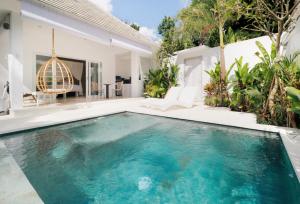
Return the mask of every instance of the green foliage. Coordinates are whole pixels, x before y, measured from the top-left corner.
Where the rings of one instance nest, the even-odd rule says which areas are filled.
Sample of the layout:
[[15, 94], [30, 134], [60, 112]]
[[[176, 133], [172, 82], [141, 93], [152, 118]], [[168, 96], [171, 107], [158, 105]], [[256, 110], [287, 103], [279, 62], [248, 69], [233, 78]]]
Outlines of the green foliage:
[[165, 66], [159, 69], [149, 70], [149, 72], [147, 76], [147, 80], [145, 80], [145, 92], [144, 94], [146, 97], [163, 98], [167, 92], [170, 87], [178, 85], [177, 84], [177, 80], [179, 68], [177, 65], [171, 65], [169, 66]]
[[140, 30], [140, 26], [134, 23], [133, 23], [129, 25], [131, 26], [131, 27], [138, 31]]
[[[242, 5], [239, 0], [192, 0], [189, 6], [179, 11], [176, 18], [165, 16], [158, 27], [158, 31], [162, 38], [161, 46], [157, 54], [158, 59], [161, 65], [165, 58], [172, 56], [177, 51], [201, 45], [207, 45], [211, 47], [215, 47], [220, 45], [220, 39], [219, 26], [222, 25], [225, 35], [225, 44], [261, 36], [261, 33], [253, 31], [246, 31], [242, 28], [251, 23], [243, 14], [241, 7]], [[241, 1], [244, 3], [252, 3], [247, 1]]]
[[[285, 93], [284, 87], [290, 86], [300, 88], [300, 69], [296, 59], [298, 55], [297, 53], [291, 56], [279, 57], [277, 56], [276, 49], [274, 45], [271, 46], [271, 52], [268, 52], [261, 43], [257, 42], [257, 46], [259, 50], [256, 54], [259, 58], [261, 62], [259, 63], [250, 71], [245, 68], [243, 73], [239, 68], [235, 71], [236, 79], [243, 75], [244, 80], [240, 80], [233, 82], [233, 92], [231, 98], [231, 108], [234, 110], [253, 112], [258, 115], [258, 121], [262, 123], [283, 126], [291, 126], [293, 117], [289, 114], [290, 104]], [[274, 79], [275, 75], [277, 80], [276, 90], [278, 90], [274, 95], [274, 115], [272, 116], [266, 109], [272, 85], [274, 84]]]
[[[210, 80], [212, 83], [219, 84], [221, 83], [220, 73], [221, 71], [220, 62], [218, 62], [217, 64], [216, 62], [215, 68], [210, 70], [211, 71], [204, 71], [210, 76]], [[228, 69], [230, 70], [227, 70], [225, 79], [224, 81], [226, 84], [227, 85], [229, 80], [228, 79], [230, 73], [233, 68], [233, 66], [232, 66]]]
[[[210, 83], [206, 85], [204, 89], [206, 93], [205, 104], [212, 106], [226, 106], [230, 103], [229, 107], [235, 111], [252, 112], [257, 114], [259, 123], [283, 126], [290, 126], [295, 127], [300, 120], [299, 109], [300, 94], [298, 89], [300, 89], [300, 67], [297, 61], [298, 53], [296, 53], [290, 56], [280, 57], [277, 56], [276, 49], [274, 45], [271, 46], [270, 53], [261, 43], [256, 42], [259, 51], [255, 53], [260, 60], [253, 69], [250, 69], [248, 63], [243, 63], [243, 58], [236, 59], [234, 63], [227, 72], [224, 87], [232, 87], [230, 97], [226, 97], [227, 89], [225, 90], [220, 89], [220, 65], [217, 63], [215, 68], [207, 72], [210, 77]], [[278, 82], [276, 86], [277, 91], [274, 97], [274, 117], [266, 109], [272, 85], [274, 84], [274, 76], [276, 76]], [[234, 68], [234, 74], [228, 81], [228, 76], [232, 68]]]
[[165, 16], [158, 28], [159, 34], [161, 34], [163, 38], [162, 37], [162, 41], [159, 51], [158, 49], [157, 57], [159, 61], [160, 65], [162, 65], [164, 60], [165, 59], [173, 55], [176, 51], [184, 49], [191, 46], [191, 41], [184, 36], [186, 35], [179, 33], [175, 26], [176, 24], [176, 19], [169, 17]]
[[205, 96], [205, 101], [204, 101], [206, 105], [214, 107], [227, 107], [229, 103], [229, 101], [228, 97], [223, 98], [222, 96], [218, 95], [212, 95], [214, 96], [206, 97]]
[[[256, 42], [256, 44], [259, 50], [259, 52], [255, 53], [258, 58], [259, 58], [261, 62], [256, 64], [252, 71], [251, 71], [253, 79], [253, 88], [256, 88], [261, 94], [264, 98], [263, 102], [267, 100], [268, 95], [274, 74], [274, 67], [276, 55], [276, 50], [273, 44], [271, 47], [271, 54], [269, 54], [269, 53], [260, 42]], [[261, 111], [263, 104], [259, 104], [259, 107], [256, 109]]]
[[297, 59], [300, 53], [298, 52], [297, 52], [292, 55], [283, 57], [282, 57], [278, 64], [278, 71], [277, 69], [278, 74], [285, 85], [286, 86], [292, 86], [296, 88], [300, 89], [300, 67], [298, 61], [297, 63]]
[[225, 36], [225, 42], [229, 43], [233, 43], [239, 41], [237, 33], [234, 32], [230, 26]]
[[260, 36], [260, 35], [254, 32], [250, 32], [240, 29], [233, 30], [233, 28], [229, 26], [225, 34], [225, 39], [224, 39], [226, 44], [230, 43], [234, 43], [236, 42], [245, 40], [253, 38]]
[[271, 88], [274, 83], [274, 77], [280, 66], [279, 65], [281, 61], [276, 57], [277, 55], [275, 47], [273, 43], [271, 47], [271, 52], [268, 52], [266, 48], [260, 43], [256, 42], [259, 52], [255, 53], [258, 58], [260, 59], [260, 63], [256, 64], [254, 68], [251, 71], [252, 76], [253, 80], [252, 88], [258, 91], [260, 98], [255, 104], [251, 110], [256, 113], [258, 117], [258, 121], [262, 123], [283, 126], [287, 125], [286, 102], [286, 97], [278, 94], [274, 96], [275, 101], [274, 106], [274, 115], [272, 118], [270, 112], [266, 112], [267, 107]]
[[230, 106], [231, 109], [237, 111], [247, 111], [250, 109], [251, 103], [252, 102], [248, 96], [248, 94], [252, 94], [257, 94], [257, 92], [255, 93], [255, 89], [252, 88], [253, 80], [252, 74], [250, 71], [249, 64], [247, 63], [243, 64], [243, 59], [241, 56], [240, 58], [235, 60], [235, 62], [233, 66], [236, 65], [236, 70], [233, 72], [235, 73], [231, 83], [233, 87], [233, 91], [231, 95], [231, 99]]
[[160, 24], [159, 23], [158, 29], [158, 33], [164, 37], [167, 35], [169, 35], [169, 33], [173, 33], [175, 29], [175, 19], [169, 16], [165, 16]]
[[217, 63], [214, 69], [209, 70], [211, 71], [206, 71], [206, 72], [210, 77], [210, 81], [209, 83], [205, 85], [204, 90], [206, 94], [205, 100], [205, 104], [210, 106], [221, 107], [228, 107], [229, 105], [229, 97], [227, 87], [229, 81], [228, 77], [233, 67], [232, 65], [226, 74], [225, 80], [221, 80], [220, 75], [221, 70], [220, 63]]
[[288, 98], [291, 102], [291, 108], [289, 110], [295, 113], [300, 115], [300, 90], [293, 87], [286, 87], [287, 95], [288, 93]]
[[218, 29], [211, 29], [208, 33], [207, 37], [205, 39], [204, 37], [203, 44], [208, 46], [211, 47], [215, 47], [219, 46], [220, 42], [219, 33]]
[[181, 10], [178, 15], [181, 24], [180, 25], [183, 32], [190, 36], [190, 39], [197, 39], [198, 43], [197, 45], [205, 43], [211, 45], [217, 45], [218, 38], [217, 38], [220, 27], [224, 28], [226, 22], [230, 22], [239, 18], [239, 0], [203, 0], [201, 1], [194, 1], [187, 7]]

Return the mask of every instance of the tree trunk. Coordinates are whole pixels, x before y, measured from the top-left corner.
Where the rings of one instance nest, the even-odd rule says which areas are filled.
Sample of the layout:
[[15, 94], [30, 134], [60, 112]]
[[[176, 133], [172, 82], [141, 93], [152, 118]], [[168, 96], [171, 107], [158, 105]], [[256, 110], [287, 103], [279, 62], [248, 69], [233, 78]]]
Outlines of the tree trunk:
[[276, 38], [276, 43], [275, 47], [276, 45], [277, 56], [281, 55], [280, 54], [280, 52], [281, 38], [283, 31], [283, 23], [282, 21], [278, 21], [278, 32]]
[[268, 100], [268, 105], [271, 116], [272, 118], [275, 114], [274, 105], [275, 105], [274, 100], [275, 100], [275, 96], [277, 92], [278, 88], [278, 80], [276, 76], [273, 77], [275, 77], [274, 80], [274, 84], [271, 91], [270, 92]]
[[[273, 87], [271, 84], [271, 90], [268, 97], [268, 101], [267, 101], [269, 112], [270, 110], [271, 117], [274, 117], [275, 112], [274, 108], [274, 104], [275, 96], [278, 90], [278, 80], [277, 75], [278, 74], [274, 73], [274, 76], [273, 81], [274, 79]], [[276, 46], [277, 57], [280, 56], [281, 37], [283, 32], [283, 23], [284, 22], [280, 21], [278, 23], [278, 32], [276, 38], [276, 42], [275, 46]]]
[[221, 73], [220, 72], [221, 81], [223, 81], [224, 83], [226, 75], [225, 58], [224, 48], [225, 48], [224, 44], [224, 40], [223, 27], [221, 23], [219, 25], [219, 30], [220, 46], [220, 65], [221, 71], [220, 69]]

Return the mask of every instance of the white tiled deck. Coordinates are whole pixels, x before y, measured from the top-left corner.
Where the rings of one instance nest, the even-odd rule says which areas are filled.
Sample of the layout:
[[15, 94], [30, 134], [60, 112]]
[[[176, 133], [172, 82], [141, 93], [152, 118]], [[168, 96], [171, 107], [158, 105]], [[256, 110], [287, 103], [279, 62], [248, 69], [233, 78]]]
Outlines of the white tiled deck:
[[[179, 109], [174, 108], [164, 112], [157, 110], [148, 109], [140, 106], [141, 102], [145, 99], [140, 98], [124, 99], [71, 104], [61, 105], [52, 105], [39, 107], [29, 108], [15, 112], [8, 116], [0, 116], [0, 134], [8, 133], [32, 128], [41, 127], [63, 123], [110, 114], [127, 111], [146, 114], [203, 122], [244, 128], [274, 132], [279, 133], [281, 136], [300, 182], [300, 134], [297, 130], [285, 128], [280, 128], [273, 126], [260, 125], [256, 123], [256, 116], [253, 114], [236, 112], [232, 112], [224, 108], [216, 108], [197, 106], [190, 109]], [[0, 203], [11, 203], [12, 199], [19, 199], [28, 198], [29, 194], [33, 201], [28, 203], [40, 203], [39, 197], [13, 159], [8, 153], [3, 143], [0, 143]], [[11, 184], [17, 180], [20, 186], [27, 186], [23, 188], [15, 188]], [[10, 165], [5, 165], [5, 161], [9, 161]], [[5, 179], [6, 182], [1, 182]]]

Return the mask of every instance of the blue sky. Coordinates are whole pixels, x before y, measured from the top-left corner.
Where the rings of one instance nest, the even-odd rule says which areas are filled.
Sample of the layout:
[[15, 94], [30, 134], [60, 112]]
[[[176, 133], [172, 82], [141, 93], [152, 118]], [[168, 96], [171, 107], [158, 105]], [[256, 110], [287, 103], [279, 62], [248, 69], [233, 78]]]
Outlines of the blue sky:
[[123, 20], [131, 22], [135, 22], [142, 26], [145, 26], [152, 29], [156, 29], [159, 24], [164, 16], [175, 16], [180, 9], [186, 5], [185, 0], [112, 0], [112, 4], [113, 8], [112, 10], [112, 14]]
[[145, 35], [155, 39], [157, 36], [157, 28], [161, 21], [164, 16], [176, 16], [177, 12], [182, 8], [186, 6], [189, 0], [88, 0], [105, 11], [112, 14], [122, 20], [131, 23], [136, 23], [141, 26], [140, 32]]

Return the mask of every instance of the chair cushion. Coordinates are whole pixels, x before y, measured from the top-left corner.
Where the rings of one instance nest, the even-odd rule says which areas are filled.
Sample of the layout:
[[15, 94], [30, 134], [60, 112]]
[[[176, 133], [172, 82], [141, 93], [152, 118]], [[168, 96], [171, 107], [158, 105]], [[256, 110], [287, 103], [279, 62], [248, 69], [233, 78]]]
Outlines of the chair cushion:
[[198, 87], [188, 86], [189, 87], [184, 87], [182, 90], [180, 95], [178, 99], [178, 104], [185, 107], [192, 107], [195, 101], [197, 95], [198, 89], [199, 91]]
[[180, 96], [181, 90], [182, 92], [182, 87], [171, 87], [168, 91], [164, 99], [170, 101], [177, 101], [179, 96]]

